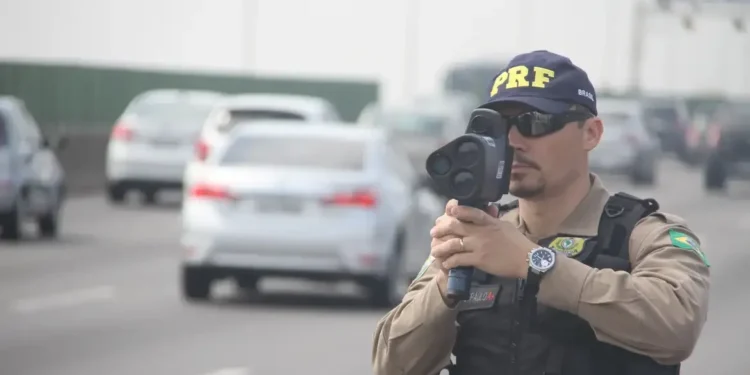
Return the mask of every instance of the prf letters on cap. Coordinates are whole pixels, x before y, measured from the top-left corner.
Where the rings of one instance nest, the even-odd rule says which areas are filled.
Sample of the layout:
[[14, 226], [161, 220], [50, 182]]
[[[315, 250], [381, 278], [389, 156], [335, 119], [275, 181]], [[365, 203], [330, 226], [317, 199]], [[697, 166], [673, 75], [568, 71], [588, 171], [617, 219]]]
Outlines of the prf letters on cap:
[[[533, 73], [531, 73], [529, 67], [522, 65], [518, 65], [510, 68], [498, 75], [495, 79], [490, 93], [490, 97], [494, 97], [498, 92], [501, 86], [505, 85], [504, 89], [509, 89], [521, 87], [528, 87], [545, 88], [547, 84], [555, 75], [554, 71], [546, 68], [535, 66], [533, 68]], [[529, 82], [528, 79], [533, 77], [533, 81]]]

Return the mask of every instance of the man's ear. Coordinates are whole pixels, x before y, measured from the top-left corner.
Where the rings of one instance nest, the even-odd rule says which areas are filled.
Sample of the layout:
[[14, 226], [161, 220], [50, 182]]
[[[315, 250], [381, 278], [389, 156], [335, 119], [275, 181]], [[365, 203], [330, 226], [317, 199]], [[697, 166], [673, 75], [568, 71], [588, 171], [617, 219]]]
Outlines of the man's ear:
[[594, 149], [599, 143], [604, 131], [602, 122], [600, 118], [596, 117], [587, 120], [583, 125], [582, 130], [582, 142], [583, 146], [586, 151], [590, 151]]

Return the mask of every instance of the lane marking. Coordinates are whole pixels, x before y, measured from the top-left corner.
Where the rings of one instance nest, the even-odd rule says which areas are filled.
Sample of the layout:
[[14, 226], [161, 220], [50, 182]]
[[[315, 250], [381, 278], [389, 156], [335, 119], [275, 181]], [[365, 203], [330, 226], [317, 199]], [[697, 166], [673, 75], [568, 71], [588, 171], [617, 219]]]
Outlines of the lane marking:
[[225, 368], [221, 369], [205, 374], [206, 375], [250, 375], [250, 371], [246, 368], [240, 367], [236, 367], [234, 368]]
[[19, 300], [14, 303], [11, 308], [15, 311], [21, 313], [29, 313], [58, 308], [73, 307], [89, 303], [115, 300], [115, 288], [112, 286], [104, 285], [95, 287], [69, 291], [67, 292], [44, 296]]

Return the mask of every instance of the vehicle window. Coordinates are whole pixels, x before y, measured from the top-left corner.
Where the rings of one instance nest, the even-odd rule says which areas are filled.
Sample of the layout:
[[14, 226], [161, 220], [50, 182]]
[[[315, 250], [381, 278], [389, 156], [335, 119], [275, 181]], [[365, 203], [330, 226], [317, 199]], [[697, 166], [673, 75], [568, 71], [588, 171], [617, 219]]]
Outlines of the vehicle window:
[[441, 136], [444, 131], [448, 121], [444, 116], [434, 115], [405, 111], [387, 111], [376, 113], [370, 121], [376, 125], [380, 125], [398, 134], [420, 135]]
[[212, 103], [204, 101], [194, 101], [184, 98], [176, 97], [172, 98], [146, 99], [136, 103], [126, 110], [126, 115], [134, 116], [136, 120], [133, 126], [138, 127], [166, 127], [175, 130], [183, 130], [186, 132], [193, 132], [199, 130], [210, 113], [212, 108]]
[[677, 124], [678, 120], [679, 120], [677, 111], [673, 108], [660, 107], [662, 108], [646, 108], [644, 111], [644, 116], [647, 118], [651, 118], [660, 120], [670, 124]]
[[275, 120], [305, 120], [305, 117], [299, 113], [287, 111], [265, 110], [233, 110], [229, 112], [233, 121], [260, 120], [268, 119]]
[[246, 136], [240, 136], [231, 143], [224, 154], [220, 157], [219, 164], [230, 166], [267, 166], [290, 167], [302, 167], [347, 170], [362, 170], [364, 166], [364, 155], [366, 144], [361, 141], [356, 141], [317, 137]]
[[3, 148], [8, 146], [10, 142], [10, 134], [8, 125], [5, 117], [4, 114], [0, 113], [0, 148]]
[[232, 128], [239, 123], [257, 120], [280, 120], [306, 122], [306, 117], [302, 114], [293, 111], [273, 110], [244, 109], [233, 109], [226, 113], [226, 112], [222, 114], [217, 124], [219, 129], [226, 131]]

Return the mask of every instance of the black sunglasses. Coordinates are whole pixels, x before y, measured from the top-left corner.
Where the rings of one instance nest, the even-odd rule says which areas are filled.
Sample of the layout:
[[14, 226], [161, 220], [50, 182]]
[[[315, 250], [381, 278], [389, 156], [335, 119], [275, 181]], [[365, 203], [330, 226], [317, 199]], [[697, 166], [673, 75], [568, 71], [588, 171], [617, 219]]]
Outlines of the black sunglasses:
[[542, 137], [558, 131], [564, 127], [567, 123], [585, 121], [595, 116], [591, 113], [584, 110], [573, 110], [573, 111], [557, 114], [549, 114], [533, 111], [527, 112], [514, 116], [505, 116], [509, 128], [514, 125], [522, 136], [534, 138]]

